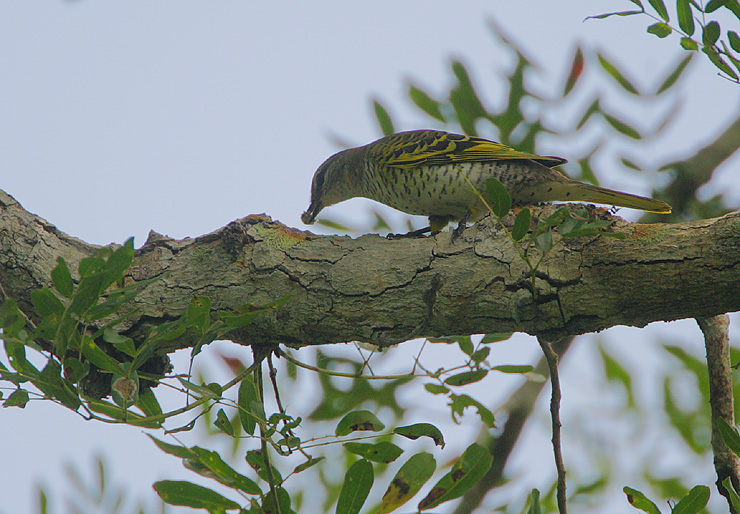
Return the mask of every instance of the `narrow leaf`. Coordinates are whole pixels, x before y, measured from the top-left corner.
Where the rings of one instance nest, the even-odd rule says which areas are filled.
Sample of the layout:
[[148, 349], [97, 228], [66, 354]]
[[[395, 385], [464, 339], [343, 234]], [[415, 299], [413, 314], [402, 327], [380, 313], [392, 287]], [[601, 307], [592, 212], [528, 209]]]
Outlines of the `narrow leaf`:
[[679, 62], [675, 69], [669, 74], [663, 82], [658, 89], [655, 94], [658, 95], [664, 92], [673, 86], [677, 81], [683, 73], [686, 68], [691, 61], [693, 55], [690, 54]]
[[499, 365], [490, 369], [497, 371], [504, 373], [517, 374], [530, 373], [534, 368], [530, 365]]
[[579, 46], [576, 50], [571, 66], [571, 68], [565, 83], [562, 95], [563, 97], [567, 96], [574, 87], [576, 83], [582, 74], [584, 67], [584, 61], [583, 52]]
[[630, 16], [634, 15], [643, 14], [643, 11], [632, 10], [634, 11], [624, 11], [604, 13], [599, 15], [594, 15], [586, 17], [585, 20], [592, 19], [603, 19], [614, 16]]
[[393, 122], [390, 115], [384, 106], [375, 98], [373, 101], [373, 106], [377, 122], [383, 133], [385, 136], [395, 133], [394, 126]]
[[603, 113], [604, 119], [616, 130], [622, 134], [633, 139], [637, 140], [642, 139], [641, 134], [635, 129], [629, 125], [613, 116], [605, 113]]
[[732, 482], [730, 477], [727, 477], [722, 483], [722, 485], [729, 494], [730, 501], [735, 510], [736, 511], [740, 511], [740, 496], [733, 486]]
[[154, 483], [153, 487], [165, 503], [181, 506], [206, 509], [210, 511], [221, 511], [224, 509], [236, 509], [240, 507], [239, 504], [223, 496], [215, 491], [193, 483], [185, 481], [177, 481], [165, 480]]
[[411, 457], [401, 468], [394, 477], [391, 482], [383, 497], [377, 514], [387, 514], [401, 506], [410, 500], [419, 490], [423, 484], [427, 482], [434, 472], [436, 467], [436, 462], [434, 458], [430, 453], [422, 452]]
[[18, 389], [12, 392], [3, 403], [3, 408], [12, 407], [16, 407], [25, 408], [25, 407], [29, 400], [29, 396], [27, 391], [22, 389]]
[[717, 421], [717, 428], [723, 440], [730, 450], [738, 456], [740, 457], [740, 435], [735, 427], [730, 425], [725, 419], [720, 417]]
[[736, 32], [734, 31], [728, 31], [728, 37], [730, 45], [735, 52], [740, 52], [740, 38]]
[[527, 514], [542, 514], [542, 510], [540, 502], [540, 493], [538, 489], [533, 489], [530, 495], [531, 503], [527, 511]]
[[715, 11], [724, 5], [728, 4], [728, 1], [736, 1], [734, 0], [710, 0], [706, 5], [704, 11], [706, 13], [711, 13]]
[[364, 443], [345, 443], [344, 446], [348, 451], [373, 462], [388, 463], [395, 461], [404, 451], [396, 445], [390, 442], [381, 442], [376, 444]]
[[373, 484], [374, 480], [374, 473], [372, 465], [369, 461], [363, 459], [352, 464], [345, 475], [344, 482], [337, 503], [336, 514], [357, 514], [360, 510], [365, 502]]
[[57, 266], [52, 271], [51, 276], [54, 287], [62, 296], [68, 298], [72, 295], [74, 288], [73, 280], [66, 262], [62, 257], [57, 257]]
[[621, 71], [601, 53], [598, 53], [598, 59], [603, 69], [625, 90], [635, 95], [639, 95], [640, 94], [636, 88], [629, 79], [627, 79]]
[[477, 370], [469, 371], [461, 373], [451, 376], [445, 380], [445, 385], [456, 386], [461, 386], [477, 382], [483, 379], [488, 374], [488, 370], [484, 369], [479, 369]]
[[412, 84], [409, 84], [409, 96], [413, 103], [420, 109], [431, 117], [441, 122], [445, 122], [445, 119], [440, 109], [439, 103], [424, 91]]
[[690, 0], [677, 0], [677, 12], [679, 27], [689, 36], [693, 35], [695, 28], [693, 14], [691, 10], [691, 5]]
[[666, 7], [662, 0], [648, 0], [651, 6], [655, 9], [657, 13], [666, 23], [670, 21]]

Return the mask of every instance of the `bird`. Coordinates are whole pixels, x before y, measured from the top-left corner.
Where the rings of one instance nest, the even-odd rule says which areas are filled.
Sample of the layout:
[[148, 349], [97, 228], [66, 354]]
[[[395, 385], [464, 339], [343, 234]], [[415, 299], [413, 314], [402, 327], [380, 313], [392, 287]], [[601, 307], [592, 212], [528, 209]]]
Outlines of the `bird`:
[[429, 227], [413, 233], [439, 233], [448, 223], [458, 221], [458, 228], [469, 221], [477, 221], [489, 212], [471, 184], [486, 198], [486, 179], [497, 178], [507, 190], [515, 207], [558, 201], [581, 201], [623, 207], [664, 214], [671, 213], [671, 206], [662, 201], [592, 185], [570, 179], [555, 168], [567, 162], [563, 157], [541, 156], [519, 151], [500, 143], [478, 137], [456, 134], [443, 131], [422, 129], [392, 134], [368, 144], [336, 153], [319, 166], [312, 180], [310, 205], [300, 219], [309, 226], [324, 208], [354, 197], [369, 198], [408, 214], [429, 216]]

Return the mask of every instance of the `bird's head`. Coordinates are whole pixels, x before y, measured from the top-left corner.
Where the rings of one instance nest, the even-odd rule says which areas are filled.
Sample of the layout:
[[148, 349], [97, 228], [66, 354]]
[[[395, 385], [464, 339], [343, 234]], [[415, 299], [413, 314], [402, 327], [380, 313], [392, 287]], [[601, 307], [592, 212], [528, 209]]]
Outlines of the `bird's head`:
[[337, 153], [325, 161], [316, 171], [313, 178], [311, 192], [311, 201], [309, 207], [301, 216], [302, 223], [313, 224], [317, 215], [324, 208], [356, 196], [356, 182], [360, 175], [357, 160], [357, 149], [354, 148]]

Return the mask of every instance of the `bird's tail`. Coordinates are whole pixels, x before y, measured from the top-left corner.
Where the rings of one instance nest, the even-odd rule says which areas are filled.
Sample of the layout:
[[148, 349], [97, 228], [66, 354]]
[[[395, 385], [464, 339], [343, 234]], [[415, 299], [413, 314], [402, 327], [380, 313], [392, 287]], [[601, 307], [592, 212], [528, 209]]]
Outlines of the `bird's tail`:
[[552, 184], [554, 188], [552, 192], [559, 200], [568, 201], [583, 201], [636, 209], [655, 213], [666, 214], [670, 213], [672, 209], [670, 205], [659, 200], [613, 190], [588, 184], [576, 182], [564, 182], [566, 183]]

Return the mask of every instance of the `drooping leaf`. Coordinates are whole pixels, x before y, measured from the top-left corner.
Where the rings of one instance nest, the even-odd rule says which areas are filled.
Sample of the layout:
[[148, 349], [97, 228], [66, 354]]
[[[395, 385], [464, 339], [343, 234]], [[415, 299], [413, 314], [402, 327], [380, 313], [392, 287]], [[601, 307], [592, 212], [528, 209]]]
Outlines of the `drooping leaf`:
[[439, 480], [429, 493], [418, 505], [419, 510], [425, 510], [433, 508], [444, 502], [458, 498], [471, 489], [489, 470], [493, 461], [493, 457], [487, 449], [475, 443], [468, 447], [460, 458], [446, 475]]
[[386, 108], [382, 105], [380, 101], [376, 99], [373, 99], [373, 106], [376, 119], [380, 128], [382, 132], [385, 136], [395, 133], [394, 126], [392, 119]]
[[440, 109], [440, 104], [424, 91], [418, 87], [412, 84], [409, 84], [409, 89], [408, 93], [409, 97], [416, 106], [431, 117], [443, 123], [446, 121]]
[[604, 70], [625, 90], [635, 95], [641, 95], [632, 83], [617, 67], [617, 66], [607, 59], [601, 52], [597, 54], [599, 62]]
[[740, 436], [737, 429], [729, 424], [725, 419], [720, 417], [717, 421], [717, 428], [723, 440], [730, 450], [740, 458]]
[[264, 409], [260, 400], [258, 392], [252, 376], [247, 376], [240, 384], [238, 393], [239, 419], [246, 433], [250, 435], [254, 435], [257, 423], [260, 420], [264, 422], [265, 418]]
[[732, 482], [730, 477], [728, 477], [721, 483], [729, 495], [730, 501], [733, 507], [736, 511], [740, 511], [740, 496], [733, 486]]
[[665, 79], [661, 85], [660, 85], [655, 94], [658, 95], [664, 92], [673, 86], [678, 80], [692, 59], [693, 55], [690, 54], [686, 57], [682, 59], [674, 69]]
[[688, 36], [692, 36], [694, 32], [695, 28], [693, 13], [692, 13], [690, 0], [677, 0], [677, 13], [679, 26], [684, 33]]
[[351, 411], [343, 417], [338, 424], [335, 430], [336, 436], [344, 436], [356, 431], [380, 431], [384, 429], [384, 424], [380, 422], [374, 414], [366, 410]]
[[715, 11], [721, 7], [727, 5], [729, 2], [729, 0], [710, 0], [706, 5], [704, 9], [704, 13], [711, 13]]
[[365, 502], [373, 484], [374, 480], [374, 473], [372, 465], [369, 461], [362, 459], [352, 464], [346, 473], [344, 481], [337, 503], [336, 514], [357, 514], [360, 510]]
[[392, 480], [382, 499], [377, 514], [387, 514], [393, 511], [407, 502], [417, 493], [423, 484], [427, 482], [434, 472], [436, 468], [436, 462], [434, 458], [430, 453], [422, 452], [413, 456], [401, 467]]
[[603, 19], [608, 18], [614, 16], [630, 16], [634, 15], [643, 14], [643, 11], [633, 10], [631, 11], [623, 11], [603, 13], [604, 14], [589, 16], [585, 18], [586, 20], [591, 19]]
[[413, 440], [417, 439], [420, 437], [430, 437], [438, 447], [444, 448], [445, 444], [443, 435], [437, 427], [428, 423], [418, 423], [412, 425], [397, 427], [393, 430], [394, 433]]
[[740, 52], [740, 38], [736, 32], [734, 31], [728, 31], [728, 38], [731, 48], [736, 52]]
[[648, 0], [650, 4], [655, 10], [660, 17], [667, 23], [670, 21], [666, 7], [662, 0]]
[[571, 91], [581, 76], [584, 68], [584, 59], [582, 50], [579, 45], [576, 50], [567, 79], [566, 80], [562, 94], [563, 97], [567, 96]]

